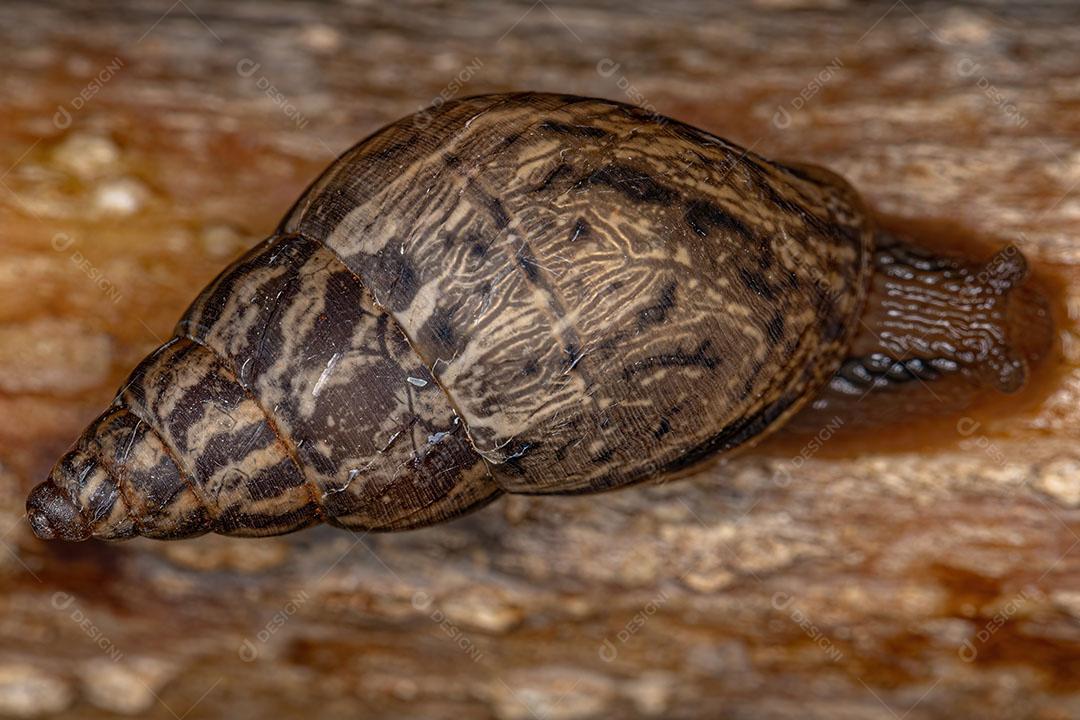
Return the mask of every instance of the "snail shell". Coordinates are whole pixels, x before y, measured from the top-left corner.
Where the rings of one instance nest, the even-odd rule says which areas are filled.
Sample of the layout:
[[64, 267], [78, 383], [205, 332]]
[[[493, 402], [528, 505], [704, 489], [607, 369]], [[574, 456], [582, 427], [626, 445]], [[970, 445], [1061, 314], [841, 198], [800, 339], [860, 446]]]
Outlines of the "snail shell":
[[778, 165], [703, 131], [616, 102], [560, 95], [514, 94], [468, 98], [399, 121], [370, 136], [336, 161], [298, 201], [274, 234], [224, 271], [194, 300], [170, 339], [137, 367], [108, 408], [28, 499], [29, 521], [40, 538], [183, 538], [207, 532], [253, 536], [287, 533], [322, 521], [353, 530], [397, 530], [424, 526], [469, 512], [505, 493], [589, 493], [671, 475], [761, 438], [784, 422], [830, 380], [849, 353], [871, 282], [875, 231], [857, 195], [841, 178], [823, 169]]

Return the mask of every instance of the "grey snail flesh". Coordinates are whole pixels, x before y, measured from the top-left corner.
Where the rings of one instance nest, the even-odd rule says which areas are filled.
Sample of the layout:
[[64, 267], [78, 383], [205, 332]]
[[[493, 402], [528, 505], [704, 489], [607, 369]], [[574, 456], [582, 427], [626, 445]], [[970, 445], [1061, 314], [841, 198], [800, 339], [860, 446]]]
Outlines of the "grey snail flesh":
[[902, 336], [904, 324], [883, 303], [910, 300], [903, 321], [935, 318], [939, 302], [968, 304], [955, 320], [954, 342], [893, 347], [946, 358], [967, 385], [1013, 390], [1038, 349], [1011, 345], [1008, 297], [1027, 272], [1021, 258], [1008, 283], [967, 283], [972, 271], [960, 269], [923, 287], [928, 274], [899, 247], [883, 243], [856, 192], [840, 177], [824, 169], [771, 162], [709, 133], [617, 102], [563, 95], [520, 93], [464, 98], [395, 122], [345, 152], [300, 198], [273, 235], [223, 271], [188, 308], [171, 339], [139, 364], [114, 400], [28, 498], [28, 520], [39, 538], [185, 538], [209, 532], [243, 536], [279, 535], [322, 522], [353, 530], [398, 530], [421, 527], [462, 515], [506, 493], [591, 493], [671, 476], [762, 439], [824, 389], [840, 404], [850, 389], [835, 385], [838, 368], [874, 355], [850, 357], [868, 322]]

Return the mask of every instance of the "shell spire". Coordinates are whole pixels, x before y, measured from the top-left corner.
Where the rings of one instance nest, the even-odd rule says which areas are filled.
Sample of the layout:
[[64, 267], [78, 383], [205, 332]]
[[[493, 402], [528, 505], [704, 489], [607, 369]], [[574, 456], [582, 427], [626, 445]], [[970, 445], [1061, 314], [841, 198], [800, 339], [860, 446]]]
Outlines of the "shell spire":
[[87, 430], [74, 449], [61, 458], [46, 481], [35, 488], [30, 495], [27, 504], [29, 522], [38, 537], [78, 540], [94, 537], [102, 539], [124, 539], [139, 535], [158, 538], [178, 538], [195, 536], [210, 531], [211, 525], [203, 504], [153, 428], [122, 406], [116, 405], [100, 416]]

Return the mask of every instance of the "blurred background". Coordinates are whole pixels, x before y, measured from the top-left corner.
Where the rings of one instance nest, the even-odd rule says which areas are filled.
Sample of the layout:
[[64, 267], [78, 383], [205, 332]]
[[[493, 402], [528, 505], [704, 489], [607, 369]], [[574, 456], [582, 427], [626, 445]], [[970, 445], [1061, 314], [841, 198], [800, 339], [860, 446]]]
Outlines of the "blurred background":
[[[563, 720], [582, 718], [1080, 718], [1080, 449], [1080, 11], [1072, 4], [800, 1], [630, 3], [610, 1], [455, 2], [13, 2], [0, 6], [0, 714], [18, 718], [404, 717]], [[259, 542], [213, 537], [178, 543], [49, 544], [34, 540], [25, 523], [23, 500], [143, 355], [166, 339], [187, 303], [225, 264], [269, 234], [301, 190], [338, 154], [386, 122], [454, 97], [516, 89], [568, 92], [635, 103], [715, 132], [766, 156], [819, 162], [847, 175], [879, 213], [953, 241], [1019, 245], [1054, 294], [1060, 327], [1055, 355], [1023, 395], [965, 416], [873, 436], [784, 440], [689, 480], [594, 497], [508, 498], [458, 522], [402, 535], [360, 536], [324, 528]]]

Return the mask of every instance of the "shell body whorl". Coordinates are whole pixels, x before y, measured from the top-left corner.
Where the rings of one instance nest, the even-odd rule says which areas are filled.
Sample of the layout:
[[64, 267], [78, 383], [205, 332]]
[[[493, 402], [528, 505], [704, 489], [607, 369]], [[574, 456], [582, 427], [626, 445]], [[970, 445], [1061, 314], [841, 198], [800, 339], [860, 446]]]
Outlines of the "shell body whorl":
[[[827, 171], [778, 165], [701, 131], [620, 103], [559, 95], [515, 94], [464, 99], [391, 124], [345, 153], [300, 198], [275, 235], [226, 269], [192, 304], [170, 341], [137, 367], [112, 407], [58, 466], [30, 515], [38, 535], [181, 537], [208, 531], [242, 535], [276, 534], [324, 521], [353, 529], [402, 530], [464, 514], [503, 493], [595, 492], [674, 472], [759, 438], [799, 408], [841, 364], [866, 293], [873, 234], [855, 192]], [[56, 528], [69, 504], [80, 511], [73, 528]]]

